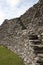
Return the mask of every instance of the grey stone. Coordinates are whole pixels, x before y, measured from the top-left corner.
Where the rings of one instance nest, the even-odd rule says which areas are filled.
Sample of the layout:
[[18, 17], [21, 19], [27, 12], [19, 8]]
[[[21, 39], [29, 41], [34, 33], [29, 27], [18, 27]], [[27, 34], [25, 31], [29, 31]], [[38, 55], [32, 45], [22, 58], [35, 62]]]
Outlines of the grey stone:
[[[38, 54], [34, 53], [37, 51], [34, 50], [35, 46], [39, 47], [43, 47], [43, 0], [38, 0], [40, 1], [36, 4], [32, 6], [34, 7], [31, 7], [28, 11], [27, 9], [26, 13], [18, 18], [16, 18], [8, 20], [6, 19], [0, 27], [0, 45], [2, 45], [6, 47], [12, 51], [16, 53], [21, 57], [23, 58], [26, 65], [40, 65], [38, 64], [37, 63], [38, 58], [43, 57], [43, 55], [40, 51], [41, 54], [36, 53]], [[36, 44], [37, 41], [39, 43]], [[31, 36], [31, 41], [30, 39]], [[35, 45], [34, 43], [35, 42]]]

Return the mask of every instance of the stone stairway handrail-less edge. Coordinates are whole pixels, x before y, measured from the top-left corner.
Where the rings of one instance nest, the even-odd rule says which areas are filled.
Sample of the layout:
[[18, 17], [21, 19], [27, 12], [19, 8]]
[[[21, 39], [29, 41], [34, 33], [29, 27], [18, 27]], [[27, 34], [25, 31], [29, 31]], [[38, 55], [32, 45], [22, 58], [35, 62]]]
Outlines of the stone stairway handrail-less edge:
[[[38, 59], [36, 61], [36, 65], [39, 65], [37, 64], [42, 65], [43, 65], [43, 45], [41, 45], [42, 40], [41, 43], [39, 39], [39, 41], [37, 41], [38, 39], [38, 35], [30, 35], [30, 39], [29, 37], [30, 42], [30, 46], [34, 51], [35, 56], [36, 54], [36, 59], [38, 56]], [[36, 38], [35, 39], [35, 37], [36, 37]], [[39, 46], [40, 45], [42, 46]]]

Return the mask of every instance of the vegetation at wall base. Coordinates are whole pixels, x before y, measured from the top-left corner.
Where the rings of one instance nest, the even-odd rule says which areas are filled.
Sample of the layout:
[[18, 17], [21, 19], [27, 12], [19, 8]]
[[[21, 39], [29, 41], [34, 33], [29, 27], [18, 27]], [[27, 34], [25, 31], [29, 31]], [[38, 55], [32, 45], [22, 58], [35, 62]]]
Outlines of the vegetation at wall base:
[[17, 55], [8, 49], [2, 46], [0, 46], [0, 65], [26, 65], [22, 62], [24, 61]]

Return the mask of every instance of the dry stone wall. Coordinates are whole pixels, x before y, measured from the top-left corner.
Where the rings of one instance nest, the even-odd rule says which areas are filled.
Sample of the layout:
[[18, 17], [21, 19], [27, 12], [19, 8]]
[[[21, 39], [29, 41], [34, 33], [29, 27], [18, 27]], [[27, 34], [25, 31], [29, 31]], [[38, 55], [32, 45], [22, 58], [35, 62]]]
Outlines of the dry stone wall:
[[21, 32], [22, 31], [17, 32], [17, 36], [14, 36], [14, 34], [10, 36], [8, 36], [5, 38], [4, 39], [1, 43], [1, 45], [3, 45], [12, 51], [16, 53], [21, 57], [23, 58], [25, 64], [28, 65], [39, 65], [37, 64], [41, 65], [43, 61], [43, 33], [40, 34], [42, 35], [33, 34], [35, 33], [29, 34], [28, 35], [29, 31], [28, 30], [24, 30]]
[[16, 53], [21, 57], [23, 58], [25, 64], [28, 65], [43, 65], [43, 1], [42, 0], [38, 0], [40, 1], [32, 7], [23, 15], [19, 18], [17, 18], [9, 20], [6, 19], [0, 27], [0, 45], [2, 45], [6, 47], [12, 51]]

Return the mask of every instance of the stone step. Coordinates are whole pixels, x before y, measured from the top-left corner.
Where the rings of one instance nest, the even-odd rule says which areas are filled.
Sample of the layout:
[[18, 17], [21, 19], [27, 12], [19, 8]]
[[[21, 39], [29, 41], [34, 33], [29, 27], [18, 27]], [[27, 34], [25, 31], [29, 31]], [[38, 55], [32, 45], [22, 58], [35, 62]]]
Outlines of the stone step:
[[34, 34], [33, 35], [29, 35], [29, 40], [37, 40], [38, 38], [38, 36]]
[[43, 54], [38, 54], [38, 58], [39, 57], [43, 58]]
[[43, 55], [43, 51], [39, 52], [41, 51], [34, 51], [35, 54], [41, 54], [42, 53]]
[[43, 57], [38, 56], [38, 59], [36, 60], [43, 61]]
[[40, 61], [39, 59], [37, 62], [39, 65], [43, 65], [43, 60]]
[[41, 52], [42, 50], [43, 52], [43, 47], [41, 47], [35, 46], [34, 49]]
[[36, 47], [33, 48], [35, 53], [39, 54], [43, 53], [43, 47], [34, 46]]
[[41, 58], [38, 60], [36, 61], [43, 62], [43, 58]]
[[36, 44], [34, 45], [41, 44], [41, 42], [38, 38], [38, 40], [30, 40], [31, 44]]
[[37, 47], [41, 47], [39, 48], [43, 47], [43, 45], [42, 44], [36, 45], [30, 43], [30, 46], [34, 48], [35, 47], [36, 48]]
[[34, 39], [36, 40], [29, 39], [30, 42], [37, 42], [41, 40], [38, 39]]

